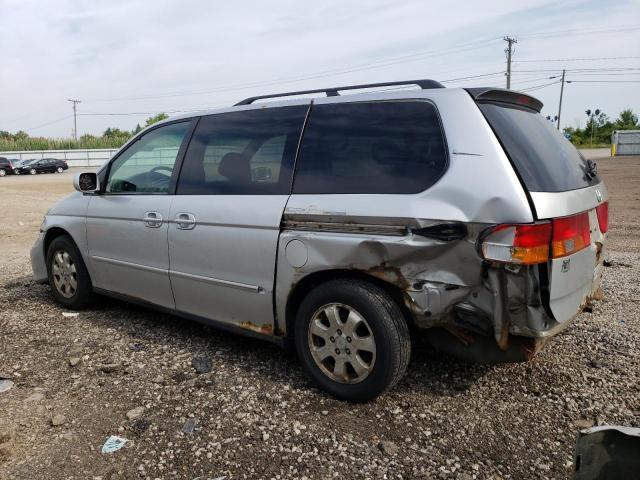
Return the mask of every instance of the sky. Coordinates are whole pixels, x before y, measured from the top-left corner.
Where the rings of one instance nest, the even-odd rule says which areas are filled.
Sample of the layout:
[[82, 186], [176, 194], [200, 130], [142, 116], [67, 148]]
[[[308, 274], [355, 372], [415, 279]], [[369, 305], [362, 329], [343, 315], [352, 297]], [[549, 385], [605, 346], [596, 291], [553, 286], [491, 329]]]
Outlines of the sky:
[[172, 114], [230, 105], [246, 97], [259, 94], [353, 84], [424, 78], [437, 79], [449, 87], [505, 86], [506, 57], [504, 35], [518, 39], [513, 56], [512, 88], [530, 93], [545, 103], [542, 114], [554, 116], [558, 113], [561, 69], [567, 70], [560, 126], [585, 126], [585, 110], [598, 108], [614, 119], [625, 107], [640, 113], [640, 0], [518, 0], [449, 1], [443, 0], [307, 1], [135, 0], [0, 0], [0, 130], [24, 130], [33, 136], [72, 137], [73, 127], [72, 99], [78, 99], [78, 134], [101, 134], [108, 126], [130, 130], [150, 116], [163, 111]]

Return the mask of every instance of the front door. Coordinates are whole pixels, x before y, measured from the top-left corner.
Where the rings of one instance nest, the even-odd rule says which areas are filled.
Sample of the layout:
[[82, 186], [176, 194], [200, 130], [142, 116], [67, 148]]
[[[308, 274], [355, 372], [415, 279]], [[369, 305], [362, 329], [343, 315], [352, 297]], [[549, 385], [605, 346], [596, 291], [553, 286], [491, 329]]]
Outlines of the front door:
[[273, 333], [273, 294], [277, 248], [282, 214], [290, 193], [293, 164], [308, 105], [252, 110], [212, 115], [201, 118], [187, 151], [170, 214], [169, 240], [170, 274], [177, 310], [205, 318], [228, 323], [263, 333]]
[[169, 191], [178, 175], [172, 170], [191, 125], [189, 120], [160, 126], [144, 134], [112, 160], [108, 169], [106, 181], [100, 193], [91, 197], [87, 215], [87, 235], [94, 287], [121, 294], [168, 308], [175, 307], [168, 274], [169, 264], [167, 238], [169, 217], [172, 198]]

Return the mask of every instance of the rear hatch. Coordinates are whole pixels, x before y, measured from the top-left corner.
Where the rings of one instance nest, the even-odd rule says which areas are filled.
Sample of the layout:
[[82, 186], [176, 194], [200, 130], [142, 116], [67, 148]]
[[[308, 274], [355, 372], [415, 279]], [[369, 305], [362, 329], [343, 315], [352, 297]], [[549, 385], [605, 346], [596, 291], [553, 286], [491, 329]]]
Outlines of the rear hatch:
[[605, 187], [598, 176], [596, 165], [583, 157], [567, 139], [556, 129], [555, 125], [539, 114], [543, 104], [533, 97], [506, 90], [484, 89], [469, 89], [510, 160], [528, 196], [537, 223], [551, 223], [551, 231], [547, 268], [540, 270], [547, 279], [541, 279], [541, 283], [549, 282], [543, 299], [558, 322], [564, 322], [575, 316], [599, 288], [608, 218], [608, 195]]

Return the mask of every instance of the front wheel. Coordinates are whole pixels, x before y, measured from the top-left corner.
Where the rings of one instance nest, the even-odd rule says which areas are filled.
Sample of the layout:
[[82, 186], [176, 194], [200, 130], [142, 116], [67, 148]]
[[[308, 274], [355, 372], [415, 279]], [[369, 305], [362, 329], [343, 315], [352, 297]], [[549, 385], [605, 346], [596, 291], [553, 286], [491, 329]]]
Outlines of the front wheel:
[[0, 177], [4, 177], [6, 174], [6, 170], [4, 169], [0, 169]]
[[64, 171], [62, 167], [57, 167], [56, 171], [58, 172], [56, 173], [63, 173], [63, 171]]
[[93, 290], [91, 280], [81, 255], [71, 237], [64, 235], [55, 238], [51, 243], [47, 251], [47, 267], [49, 283], [56, 299], [62, 306], [71, 309], [82, 309], [90, 303], [93, 295]]
[[37, 173], [36, 169], [32, 169], [34, 168], [30, 169], [29, 173], [32, 175], [38, 174]]
[[321, 388], [338, 398], [351, 401], [362, 402], [373, 399], [396, 384], [405, 373], [409, 362], [411, 345], [408, 327], [403, 314], [398, 306], [386, 291], [369, 282], [351, 279], [340, 279], [321, 284], [309, 293], [298, 309], [294, 334], [297, 352], [306, 370]]

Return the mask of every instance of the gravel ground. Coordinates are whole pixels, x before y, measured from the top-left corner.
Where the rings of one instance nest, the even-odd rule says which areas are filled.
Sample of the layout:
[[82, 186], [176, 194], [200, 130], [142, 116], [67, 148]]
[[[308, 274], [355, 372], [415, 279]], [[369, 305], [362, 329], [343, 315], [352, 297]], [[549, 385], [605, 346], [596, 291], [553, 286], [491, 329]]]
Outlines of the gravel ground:
[[[354, 405], [333, 400], [312, 386], [293, 356], [267, 343], [222, 333], [201, 325], [104, 298], [93, 308], [71, 317], [55, 304], [47, 286], [32, 284], [27, 254], [47, 205], [70, 189], [70, 174], [0, 179], [2, 237], [5, 260], [0, 266], [0, 375], [14, 382], [13, 388], [0, 394], [0, 479], [225, 478], [567, 478], [571, 476], [573, 451], [577, 430], [593, 424], [640, 425], [640, 247], [638, 243], [640, 158], [598, 162], [612, 196], [611, 240], [604, 280], [605, 296], [529, 363], [493, 366], [469, 364], [429, 351], [418, 338], [407, 376], [395, 389], [370, 404]], [[121, 450], [101, 455], [102, 444], [113, 434], [129, 440]]]

